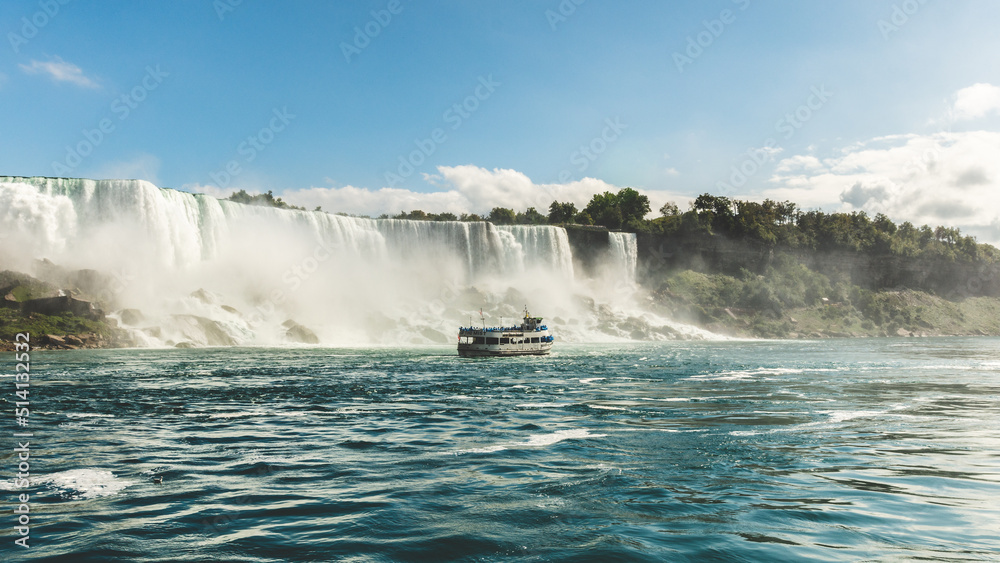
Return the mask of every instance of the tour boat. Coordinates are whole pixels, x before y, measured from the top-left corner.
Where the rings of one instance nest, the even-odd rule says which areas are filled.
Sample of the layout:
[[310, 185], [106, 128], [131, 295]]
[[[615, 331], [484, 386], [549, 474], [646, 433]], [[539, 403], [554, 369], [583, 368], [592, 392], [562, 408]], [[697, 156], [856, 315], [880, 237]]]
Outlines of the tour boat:
[[458, 351], [460, 356], [504, 356], [527, 355], [544, 355], [550, 353], [554, 339], [540, 317], [532, 317], [525, 307], [525, 314], [519, 326], [503, 327], [485, 327], [485, 321], [480, 329], [472, 326], [459, 328]]

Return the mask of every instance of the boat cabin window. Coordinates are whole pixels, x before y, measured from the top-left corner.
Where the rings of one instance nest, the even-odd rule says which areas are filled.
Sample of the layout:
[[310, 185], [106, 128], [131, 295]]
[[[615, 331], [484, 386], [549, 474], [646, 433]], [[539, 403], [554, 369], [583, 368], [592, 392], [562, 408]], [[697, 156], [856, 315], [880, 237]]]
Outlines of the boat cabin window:
[[482, 337], [476, 337], [473, 339], [473, 343], [476, 344], [485, 344], [485, 339]]
[[486, 340], [486, 344], [491, 344], [495, 345], [499, 343], [499, 339], [495, 337], [488, 337], [484, 340]]

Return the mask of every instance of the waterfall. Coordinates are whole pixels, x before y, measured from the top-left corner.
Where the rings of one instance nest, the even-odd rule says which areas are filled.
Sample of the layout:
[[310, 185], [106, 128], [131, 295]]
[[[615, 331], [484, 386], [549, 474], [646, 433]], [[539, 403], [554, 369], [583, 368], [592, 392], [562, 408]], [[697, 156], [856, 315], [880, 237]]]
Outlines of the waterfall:
[[[551, 226], [495, 226], [486, 222], [441, 222], [360, 218], [319, 212], [246, 205], [207, 196], [159, 188], [145, 181], [44, 178], [0, 178], [3, 182], [19, 182], [21, 193], [25, 182], [36, 187], [38, 204], [30, 221], [43, 223], [45, 244], [52, 252], [64, 246], [85, 245], [93, 242], [92, 238], [110, 225], [135, 224], [149, 249], [158, 257], [164, 267], [184, 269], [221, 256], [234, 235], [234, 227], [240, 224], [298, 232], [312, 242], [375, 258], [402, 258], [417, 255], [432, 259], [460, 257], [470, 277], [521, 272], [530, 267], [552, 270], [569, 279], [573, 276], [572, 256], [565, 230]], [[10, 217], [10, 223], [19, 223], [15, 217]], [[8, 213], [15, 205], [7, 204]]]
[[637, 246], [636, 235], [633, 233], [609, 232], [610, 251], [613, 259], [612, 266], [616, 271], [624, 272], [625, 276], [625, 283], [631, 285], [635, 284], [635, 277], [637, 265]]
[[118, 316], [140, 341], [157, 346], [189, 341], [200, 345], [222, 342], [281, 344], [298, 324], [314, 328], [321, 342], [343, 344], [452, 342], [451, 331], [481, 306], [499, 317], [514, 318], [526, 304], [537, 314], [573, 319], [564, 333], [587, 339], [598, 303], [623, 299], [621, 286], [635, 287], [636, 237], [628, 233], [609, 233], [609, 271], [620, 280], [618, 292], [608, 298], [587, 286], [595, 281], [575, 277], [573, 255], [565, 228], [545, 225], [496, 225], [486, 222], [441, 222], [355, 217], [320, 212], [247, 205], [155, 186], [146, 181], [0, 177], [0, 268], [38, 274], [38, 260], [47, 259], [66, 270], [93, 268], [114, 278], [113, 289], [101, 294], [116, 310], [137, 309], [143, 314]]

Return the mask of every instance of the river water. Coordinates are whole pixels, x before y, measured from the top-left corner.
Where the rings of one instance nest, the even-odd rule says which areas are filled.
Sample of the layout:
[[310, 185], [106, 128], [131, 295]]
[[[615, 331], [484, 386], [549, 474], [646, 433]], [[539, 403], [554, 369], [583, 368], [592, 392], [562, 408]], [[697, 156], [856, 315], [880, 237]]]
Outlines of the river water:
[[[559, 345], [549, 358], [459, 359], [451, 347], [336, 349], [243, 348], [33, 352], [31, 377], [31, 486], [15, 489], [13, 437], [1, 453], [5, 475], [0, 475], [6, 525], [0, 559], [66, 561], [858, 561], [1000, 561], [1000, 338], [943, 338], [816, 341], [753, 341]], [[14, 498], [23, 491], [32, 494], [30, 549], [14, 546]], [[12, 390], [13, 357], [4, 384]]]

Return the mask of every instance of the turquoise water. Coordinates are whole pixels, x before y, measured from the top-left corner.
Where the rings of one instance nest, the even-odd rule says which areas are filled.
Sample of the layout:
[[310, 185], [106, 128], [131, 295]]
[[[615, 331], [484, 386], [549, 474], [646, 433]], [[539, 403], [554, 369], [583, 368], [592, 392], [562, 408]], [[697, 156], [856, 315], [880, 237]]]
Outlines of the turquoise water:
[[32, 369], [32, 548], [13, 547], [13, 443], [1, 453], [7, 530], [0, 554], [4, 560], [101, 561], [905, 561], [1000, 561], [1000, 338], [953, 338], [767, 342], [688, 342], [585, 346], [559, 345], [549, 358], [459, 359], [451, 347], [396, 349], [227, 349], [34, 352]]

